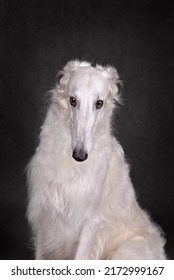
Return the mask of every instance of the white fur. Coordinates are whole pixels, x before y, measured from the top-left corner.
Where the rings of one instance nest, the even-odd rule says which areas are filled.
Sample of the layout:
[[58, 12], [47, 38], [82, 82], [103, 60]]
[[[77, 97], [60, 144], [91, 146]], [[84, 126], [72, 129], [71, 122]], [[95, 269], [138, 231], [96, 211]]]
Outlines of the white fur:
[[[87, 62], [71, 61], [64, 68], [62, 72], [63, 76], [60, 82], [52, 92], [52, 100], [44, 123], [41, 130], [39, 146], [28, 167], [29, 200], [28, 211], [28, 218], [32, 227], [37, 259], [165, 259], [165, 254], [163, 248], [165, 242], [159, 228], [153, 224], [148, 215], [138, 205], [129, 175], [129, 168], [125, 160], [122, 148], [111, 132], [110, 123], [115, 100], [119, 101], [117, 84], [120, 83], [116, 69], [112, 67], [92, 66]], [[72, 156], [74, 149], [84, 151], [89, 157], [82, 162], [76, 161]], [[96, 100], [103, 100], [104, 104], [101, 109], [96, 109]], [[70, 96], [76, 98], [77, 105], [75, 107], [70, 104]]]

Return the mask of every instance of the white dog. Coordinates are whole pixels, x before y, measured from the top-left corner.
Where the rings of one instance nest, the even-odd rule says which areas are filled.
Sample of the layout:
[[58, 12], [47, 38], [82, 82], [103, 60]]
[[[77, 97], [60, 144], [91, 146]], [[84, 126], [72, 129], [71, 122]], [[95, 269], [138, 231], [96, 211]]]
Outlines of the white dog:
[[118, 102], [118, 90], [119, 78], [116, 69], [112, 67], [92, 66], [89, 62], [70, 61], [64, 68], [62, 72], [63, 76], [60, 82], [52, 92], [52, 98], [46, 118], [41, 130], [40, 139], [40, 144], [28, 167], [29, 196], [28, 217], [32, 227], [36, 254], [36, 259], [165, 259], [164, 246], [165, 242], [159, 228], [153, 224], [148, 215], [138, 205], [129, 175], [129, 168], [125, 160], [122, 148], [111, 132], [111, 118], [115, 100]]

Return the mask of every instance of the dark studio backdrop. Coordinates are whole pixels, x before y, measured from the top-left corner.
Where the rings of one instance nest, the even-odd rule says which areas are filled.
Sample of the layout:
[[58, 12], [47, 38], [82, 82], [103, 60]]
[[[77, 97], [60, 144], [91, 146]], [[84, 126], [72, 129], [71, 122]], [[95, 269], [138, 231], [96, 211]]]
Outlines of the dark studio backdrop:
[[8, 0], [0, 2], [0, 8], [2, 28], [1, 37], [1, 59], [0, 120], [0, 259], [33, 259], [33, 253], [30, 247], [30, 231], [25, 217], [26, 207], [26, 177], [24, 170], [38, 143], [39, 128], [43, 121], [47, 102], [44, 94], [52, 88], [56, 80], [57, 71], [62, 68], [67, 61], [77, 58], [92, 61], [102, 65], [110, 64], [116, 67], [124, 84], [122, 92], [124, 102], [113, 122], [118, 138], [122, 145], [131, 168], [131, 177], [134, 184], [139, 202], [143, 208], [147, 209], [155, 222], [159, 223], [165, 232], [167, 242], [166, 247], [168, 258], [174, 259], [174, 136], [173, 132], [174, 118], [174, 73], [173, 68], [174, 58], [173, 54], [174, 44], [174, 8], [173, 1], [133, 0], [75, 0], [71, 1], [33, 0]]

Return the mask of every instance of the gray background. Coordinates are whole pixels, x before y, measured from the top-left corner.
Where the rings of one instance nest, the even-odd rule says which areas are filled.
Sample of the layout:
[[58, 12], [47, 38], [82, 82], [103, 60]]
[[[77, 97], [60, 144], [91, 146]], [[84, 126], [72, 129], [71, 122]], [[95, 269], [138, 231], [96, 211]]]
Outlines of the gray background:
[[117, 67], [120, 77], [124, 82], [123, 95], [124, 105], [119, 111], [113, 122], [117, 136], [125, 151], [127, 159], [131, 166], [131, 177], [135, 187], [140, 204], [150, 212], [155, 222], [159, 223], [165, 232], [167, 240], [166, 248], [169, 258], [174, 258], [174, 171], [174, 136], [173, 131], [174, 119], [173, 106], [174, 97], [173, 90], [174, 86], [173, 71], [174, 16], [173, 1], [123, 0], [76, 0], [72, 1], [24, 0], [0, 1], [2, 30], [1, 35], [1, 79], [0, 104], [0, 259], [28, 259], [33, 258], [33, 253], [30, 247], [30, 233], [25, 216], [26, 206], [26, 180], [24, 170], [38, 143], [39, 128], [43, 121], [47, 105], [45, 93], [55, 85], [57, 71], [68, 61], [75, 58], [87, 60], [100, 64], [110, 64]]

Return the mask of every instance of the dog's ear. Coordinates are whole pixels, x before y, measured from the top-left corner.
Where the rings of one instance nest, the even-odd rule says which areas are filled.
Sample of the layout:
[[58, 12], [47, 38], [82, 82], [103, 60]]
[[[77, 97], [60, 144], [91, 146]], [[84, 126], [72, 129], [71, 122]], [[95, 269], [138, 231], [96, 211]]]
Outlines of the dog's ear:
[[[59, 105], [60, 105], [60, 109], [67, 110], [68, 108], [68, 104], [67, 99], [68, 95], [67, 92], [67, 87], [68, 81], [72, 73], [75, 69], [77, 61], [70, 61], [64, 66], [63, 70], [59, 71], [57, 75], [56, 92], [56, 99]], [[58, 96], [57, 94], [58, 92]]]
[[79, 64], [79, 61], [77, 60], [72, 60], [74, 61], [70, 61], [64, 66], [63, 70], [64, 74], [70, 74], [76, 70]]
[[67, 107], [66, 101], [67, 93], [66, 91], [67, 87], [68, 81], [70, 77], [77, 67], [79, 63], [77, 60], [73, 60], [75, 61], [70, 61], [64, 66], [63, 70], [59, 71], [57, 75], [57, 86], [56, 86], [59, 93], [59, 102], [62, 106], [63, 107]]
[[113, 99], [119, 103], [121, 103], [120, 94], [120, 90], [122, 86], [122, 82], [119, 77], [117, 70], [113, 67], [112, 66], [109, 66], [105, 67], [103, 71], [103, 75], [108, 79], [110, 88], [110, 92]]

